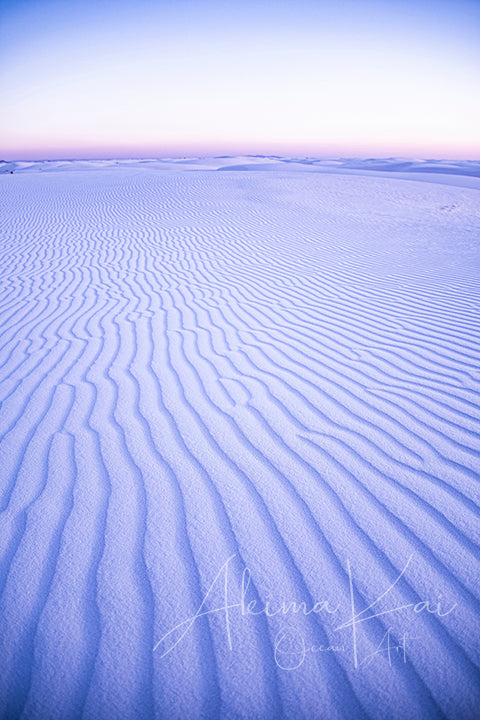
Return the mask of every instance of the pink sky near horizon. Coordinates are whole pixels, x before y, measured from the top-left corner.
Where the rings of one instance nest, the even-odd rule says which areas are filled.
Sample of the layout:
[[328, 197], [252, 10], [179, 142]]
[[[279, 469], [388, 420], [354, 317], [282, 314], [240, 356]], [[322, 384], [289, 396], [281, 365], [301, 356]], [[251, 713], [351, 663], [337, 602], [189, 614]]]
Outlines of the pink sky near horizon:
[[345, 158], [398, 158], [411, 159], [466, 160], [480, 161], [480, 144], [475, 147], [469, 146], [462, 148], [457, 145], [449, 148], [444, 145], [436, 147], [430, 146], [409, 146], [391, 144], [387, 146], [320, 145], [316, 146], [293, 145], [273, 146], [250, 144], [243, 146], [234, 143], [224, 145], [212, 146], [203, 144], [179, 146], [160, 145], [155, 147], [131, 146], [124, 147], [92, 146], [24, 148], [18, 148], [0, 154], [0, 161], [79, 160], [190, 158], [230, 156], [249, 156], [310, 157], [330, 159]]

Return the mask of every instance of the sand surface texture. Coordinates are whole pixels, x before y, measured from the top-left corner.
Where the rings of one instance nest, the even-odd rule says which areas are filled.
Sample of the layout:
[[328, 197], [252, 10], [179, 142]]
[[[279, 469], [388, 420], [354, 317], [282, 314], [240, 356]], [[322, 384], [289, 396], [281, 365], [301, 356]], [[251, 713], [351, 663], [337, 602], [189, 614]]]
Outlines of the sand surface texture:
[[479, 194], [474, 173], [404, 168], [397, 180], [391, 166], [353, 173], [269, 159], [240, 158], [220, 161], [2, 164], [0, 180], [0, 401], [0, 718], [39, 720], [215, 719], [475, 719], [480, 708], [479, 435], [480, 347], [478, 335]]

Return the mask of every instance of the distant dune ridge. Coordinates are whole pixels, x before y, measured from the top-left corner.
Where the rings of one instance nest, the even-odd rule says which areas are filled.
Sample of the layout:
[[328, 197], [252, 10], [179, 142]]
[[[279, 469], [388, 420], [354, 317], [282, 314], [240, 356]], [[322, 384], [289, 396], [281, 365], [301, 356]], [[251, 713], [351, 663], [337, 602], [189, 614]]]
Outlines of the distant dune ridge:
[[433, 160], [390, 158], [382, 159], [326, 159], [302, 157], [292, 158], [273, 156], [254, 155], [234, 158], [229, 156], [194, 158], [149, 159], [71, 160], [17, 161], [10, 162], [0, 160], [0, 173], [27, 172], [49, 172], [63, 170], [86, 170], [119, 167], [140, 167], [159, 171], [182, 170], [217, 170], [226, 171], [267, 170], [271, 171], [284, 170], [294, 170], [320, 172], [340, 172], [344, 174], [357, 174], [367, 170], [369, 175], [375, 174], [386, 177], [393, 173], [393, 177], [399, 178], [423, 180], [480, 188], [480, 160], [476, 161]]
[[173, 160], [0, 162], [0, 404], [0, 718], [122, 720], [133, 718], [429, 719], [475, 720], [480, 706], [479, 470], [480, 466], [479, 234], [480, 162], [392, 161], [340, 161], [247, 157]]

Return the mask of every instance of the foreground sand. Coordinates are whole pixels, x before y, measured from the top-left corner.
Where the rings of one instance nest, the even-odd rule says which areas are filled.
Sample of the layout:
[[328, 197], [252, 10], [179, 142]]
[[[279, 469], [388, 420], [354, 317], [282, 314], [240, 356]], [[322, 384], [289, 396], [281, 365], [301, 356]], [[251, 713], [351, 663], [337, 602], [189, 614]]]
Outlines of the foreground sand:
[[0, 717], [33, 719], [226, 718], [446, 718], [473, 720], [480, 706], [479, 437], [478, 247], [479, 191], [473, 187], [365, 175], [321, 174], [297, 166], [256, 169], [240, 159], [229, 172], [138, 163], [54, 166], [47, 173], [26, 164], [0, 176], [1, 214], [0, 471]]

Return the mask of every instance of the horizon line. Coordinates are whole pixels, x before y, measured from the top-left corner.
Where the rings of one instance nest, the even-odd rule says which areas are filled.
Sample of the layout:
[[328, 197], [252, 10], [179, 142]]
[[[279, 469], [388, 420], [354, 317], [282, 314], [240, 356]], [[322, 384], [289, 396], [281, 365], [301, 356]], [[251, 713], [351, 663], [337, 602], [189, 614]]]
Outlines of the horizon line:
[[9, 159], [0, 156], [0, 163], [29, 162], [56, 162], [133, 161], [193, 160], [204, 159], [223, 159], [240, 157], [278, 159], [294, 159], [328, 161], [357, 160], [373, 160], [377, 161], [382, 160], [427, 161], [433, 162], [447, 161], [456, 162], [460, 161], [469, 162], [480, 162], [480, 154], [476, 156], [430, 155], [385, 155], [363, 154], [349, 154], [335, 155], [292, 153], [283, 154], [273, 153], [256, 153], [240, 152], [229, 154], [206, 153], [202, 154], [190, 154], [176, 153], [168, 155], [144, 155], [118, 156], [114, 155], [70, 156], [55, 157], [47, 156], [37, 157], [19, 156]]

